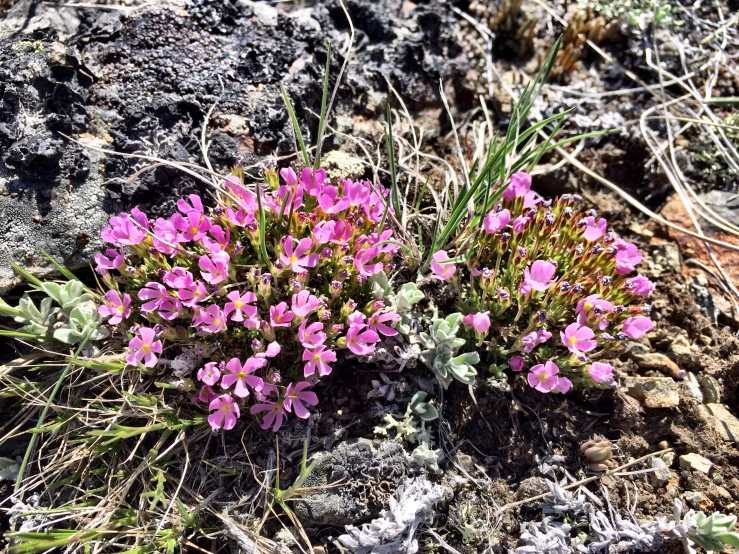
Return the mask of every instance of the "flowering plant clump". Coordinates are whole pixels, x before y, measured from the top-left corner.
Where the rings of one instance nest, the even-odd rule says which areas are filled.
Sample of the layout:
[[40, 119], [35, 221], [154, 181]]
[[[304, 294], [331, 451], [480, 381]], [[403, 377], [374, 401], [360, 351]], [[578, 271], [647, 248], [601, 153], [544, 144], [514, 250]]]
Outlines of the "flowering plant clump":
[[555, 200], [544, 200], [531, 191], [531, 177], [524, 172], [513, 175], [499, 202], [482, 219], [477, 243], [469, 256], [465, 256], [467, 274], [462, 277], [446, 251], [435, 252], [430, 264], [431, 272], [441, 280], [459, 279], [462, 283], [461, 316], [468, 344], [474, 344], [496, 374], [507, 366], [515, 372], [527, 371], [527, 383], [542, 393], [554, 392], [565, 393], [573, 387], [615, 387], [612, 365], [598, 360], [628, 339], [637, 339], [652, 328], [649, 305], [644, 302], [655, 287], [648, 279], [634, 272], [643, 257], [636, 246], [618, 238], [607, 229], [607, 221], [591, 211], [584, 213], [578, 211], [579, 196], [566, 194]]
[[210, 426], [230, 430], [245, 411], [262, 416], [262, 427], [278, 430], [290, 413], [305, 419], [319, 398], [309, 388], [331, 372], [339, 351], [346, 349], [357, 355], [371, 355], [382, 336], [398, 335], [394, 327], [401, 316], [391, 307], [373, 298], [371, 278], [392, 267], [391, 261], [400, 244], [385, 221], [389, 208], [386, 188], [363, 181], [328, 182], [324, 169], [303, 168], [299, 175], [292, 169], [265, 169], [266, 185], [245, 186], [237, 171], [227, 178], [217, 207], [208, 211], [197, 194], [177, 202], [178, 213], [151, 221], [138, 209], [111, 218], [101, 236], [115, 247], [96, 257], [97, 269], [108, 289], [98, 313], [128, 341], [127, 362], [142, 369], [171, 366], [177, 386], [193, 392], [192, 401], [208, 410]]

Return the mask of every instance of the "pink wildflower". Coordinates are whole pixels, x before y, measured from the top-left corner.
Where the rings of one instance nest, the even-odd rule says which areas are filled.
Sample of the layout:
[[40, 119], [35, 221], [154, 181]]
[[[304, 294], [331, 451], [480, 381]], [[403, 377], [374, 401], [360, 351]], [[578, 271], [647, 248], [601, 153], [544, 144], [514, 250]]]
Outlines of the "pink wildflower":
[[337, 188], [333, 186], [329, 185], [324, 187], [318, 201], [319, 206], [326, 214], [334, 214], [342, 211], [349, 207], [349, 198], [345, 197], [339, 197]]
[[165, 301], [171, 299], [165, 287], [161, 284], [157, 282], [148, 282], [138, 293], [138, 298], [142, 300], [149, 300], [141, 306], [141, 311], [146, 313], [154, 311], [162, 305]]
[[155, 222], [152, 235], [152, 242], [153, 246], [157, 251], [167, 255], [171, 255], [175, 253], [179, 250], [178, 243], [182, 241], [181, 236], [177, 231], [170, 219], [158, 218]]
[[199, 369], [197, 373], [197, 379], [207, 385], [211, 386], [215, 386], [219, 380], [221, 376], [221, 372], [218, 368], [218, 364], [214, 362], [210, 362], [205, 364], [203, 368]]
[[221, 309], [218, 305], [212, 304], [205, 309], [200, 315], [199, 320], [199, 324], [204, 331], [211, 333], [217, 333], [225, 329], [226, 317]]
[[583, 238], [588, 241], [595, 241], [601, 238], [605, 234], [607, 226], [607, 220], [601, 217], [597, 222], [594, 217], [590, 216], [586, 218], [587, 224], [583, 234]]
[[533, 290], [540, 291], [547, 291], [556, 281], [556, 279], [552, 279], [556, 271], [556, 267], [551, 263], [546, 261], [538, 260], [533, 262], [530, 267], [526, 267], [524, 271], [524, 280]]
[[298, 178], [296, 173], [292, 167], [288, 167], [280, 170], [280, 174], [288, 186], [293, 187], [298, 184]]
[[250, 388], [254, 390], [261, 390], [264, 383], [261, 377], [254, 375], [255, 372], [266, 365], [268, 361], [257, 358], [249, 358], [242, 364], [238, 358], [232, 358], [226, 365], [226, 369], [229, 373], [224, 373], [221, 379], [221, 386], [227, 390], [234, 384], [234, 394], [241, 398], [246, 398], [250, 393]]
[[224, 309], [224, 314], [227, 318], [232, 312], [234, 314], [229, 318], [233, 321], [244, 321], [244, 314], [249, 318], [254, 317], [257, 313], [257, 308], [249, 304], [257, 302], [257, 295], [250, 291], [245, 291], [242, 295], [236, 290], [229, 293], [226, 297], [231, 301], [225, 304]]
[[438, 250], [432, 257], [430, 265], [431, 271], [434, 273], [436, 277], [442, 280], [446, 280], [451, 279], [456, 272], [455, 264], [446, 261], [450, 259], [447, 252], [443, 250]]
[[490, 328], [491, 324], [488, 312], [479, 312], [474, 314], [472, 320], [472, 325], [476, 332], [481, 333], [486, 333]]
[[191, 212], [195, 212], [201, 215], [205, 215], [205, 211], [201, 199], [198, 195], [194, 194], [190, 194], [187, 198], [191, 201], [189, 205], [185, 199], [179, 199], [177, 202], [177, 207], [180, 212], [185, 215], [189, 214]]
[[165, 284], [171, 288], [176, 289], [180, 289], [191, 286], [193, 282], [193, 274], [181, 267], [174, 267], [171, 271], [167, 272], [162, 279]]
[[304, 320], [299, 327], [297, 335], [298, 339], [305, 348], [315, 348], [324, 343], [327, 337], [327, 335], [323, 332], [324, 324], [319, 322], [315, 322], [307, 326], [307, 320]]
[[260, 427], [265, 430], [271, 427], [273, 432], [278, 431], [282, 424], [285, 418], [285, 411], [282, 403], [276, 402], [266, 402], [262, 403], [256, 404], [250, 408], [250, 413], [253, 415], [263, 412], [267, 412], [264, 416], [263, 424]]
[[225, 252], [221, 251], [214, 254], [210, 257], [206, 255], [201, 256], [198, 264], [201, 270], [201, 277], [207, 282], [213, 285], [217, 284], [228, 278], [230, 256]]
[[271, 358], [275, 357], [280, 354], [281, 348], [280, 344], [274, 341], [269, 344], [264, 352], [258, 352], [256, 355], [257, 358]]
[[334, 233], [334, 227], [336, 222], [331, 220], [327, 221], [321, 221], [314, 227], [313, 232], [313, 236], [315, 240], [318, 244], [325, 244], [331, 241]]
[[374, 344], [379, 341], [379, 336], [375, 331], [369, 330], [363, 330], [363, 327], [357, 326], [351, 326], [348, 331], [346, 337], [346, 342], [347, 348], [355, 354], [360, 355], [367, 355], [372, 353], [375, 349]]
[[307, 418], [311, 415], [302, 402], [315, 406], [318, 402], [317, 396], [314, 392], [303, 390], [310, 386], [310, 383], [304, 381], [293, 385], [291, 382], [287, 387], [285, 393], [285, 398], [283, 402], [284, 407], [287, 412], [294, 411], [295, 415], [303, 420]]
[[210, 402], [209, 407], [210, 414], [208, 417], [208, 421], [214, 431], [219, 429], [230, 430], [235, 426], [236, 422], [240, 416], [239, 406], [236, 404], [231, 396], [227, 394], [222, 394]]
[[[122, 245], [135, 245], [141, 243], [146, 239], [147, 235], [140, 227], [140, 223], [135, 221], [127, 213], [120, 213], [119, 216], [115, 216], [109, 219], [110, 227], [102, 228], [101, 235], [106, 242]], [[143, 227], [148, 229], [148, 225]], [[143, 220], [145, 221], [145, 215]], [[140, 214], [142, 214], [136, 210]]]
[[292, 296], [291, 307], [294, 314], [300, 317], [305, 317], [321, 305], [321, 304], [317, 297], [312, 294], [307, 290], [304, 289]]
[[512, 200], [517, 197], [523, 197], [530, 191], [531, 185], [531, 175], [524, 172], [519, 172], [511, 175], [510, 185], [503, 191], [503, 200]]
[[567, 326], [564, 332], [560, 332], [562, 342], [572, 353], [579, 354], [593, 350], [597, 345], [594, 332], [588, 327], [583, 326], [576, 322]]
[[341, 245], [343, 244], [347, 244], [350, 239], [352, 235], [352, 228], [350, 224], [342, 220], [337, 220], [332, 227], [332, 233], [331, 237], [330, 242]]
[[288, 306], [286, 302], [282, 302], [275, 306], [270, 306], [270, 325], [273, 327], [289, 327], [294, 316], [293, 312], [288, 310]]
[[525, 228], [530, 218], [523, 216], [519, 216], [512, 222], [512, 228], [513, 232], [517, 234], [522, 232]]
[[307, 254], [314, 242], [308, 237], [304, 238], [299, 241], [290, 236], [284, 237], [284, 253], [279, 254], [280, 260], [295, 273], [303, 273], [307, 271], [307, 268], [316, 266], [318, 262], [318, 254]]
[[158, 312], [161, 317], [166, 320], [173, 320], [179, 318], [182, 313], [182, 304], [179, 299], [173, 298], [167, 298], [159, 305]]
[[130, 308], [131, 298], [129, 294], [124, 294], [122, 299], [118, 291], [110, 290], [104, 296], [104, 303], [98, 307], [98, 312], [101, 317], [110, 317], [107, 323], [114, 326], [130, 316], [131, 310]]
[[642, 316], [638, 316], [634, 317], [627, 317], [623, 324], [622, 331], [630, 338], [637, 339], [653, 328], [653, 323], [648, 317]]
[[[370, 318], [368, 328], [370, 330], [378, 332], [386, 336], [394, 336], [398, 335], [398, 331], [394, 327], [390, 326], [395, 324], [399, 321], [401, 317], [399, 314], [392, 312], [387, 312], [383, 313], [380, 311], [376, 311]], [[391, 324], [387, 326], [386, 321]]]
[[602, 330], [606, 329], [608, 325], [608, 321], [604, 314], [613, 311], [613, 305], [609, 302], [603, 299], [597, 294], [592, 294], [577, 303], [576, 307], [577, 321], [580, 325], [587, 325], [589, 317], [598, 323], [598, 328]]
[[200, 402], [209, 403], [213, 400], [218, 397], [211, 386], [207, 385], [203, 385], [198, 393], [198, 394], [191, 396], [191, 402], [194, 403]]
[[638, 265], [642, 260], [643, 256], [635, 245], [619, 239], [614, 242], [614, 246], [616, 246], [618, 250], [615, 255], [616, 265], [616, 272], [620, 274], [627, 274], [634, 270], [636, 265]]
[[558, 376], [557, 383], [553, 390], [560, 393], [565, 394], [572, 388], [572, 382], [566, 377], [562, 376]]
[[529, 385], [540, 392], [545, 393], [552, 391], [557, 386], [559, 369], [557, 365], [549, 360], [543, 364], [539, 364], [532, 367], [530, 372], [527, 377]]
[[641, 275], [638, 275], [627, 280], [627, 288], [637, 295], [647, 297], [654, 291], [655, 287], [654, 283], [647, 278]]
[[349, 200], [350, 205], [355, 207], [357, 206], [361, 206], [367, 203], [369, 199], [371, 188], [370, 184], [365, 181], [354, 182], [349, 179], [346, 179], [343, 184], [344, 194]]
[[552, 335], [549, 331], [545, 330], [538, 330], [530, 333], [526, 335], [521, 339], [522, 349], [524, 353], [528, 353], [532, 351], [538, 344], [544, 344]]
[[211, 225], [210, 219], [202, 214], [195, 211], [192, 211], [184, 216], [176, 213], [172, 215], [171, 220], [174, 226], [180, 233], [183, 241], [196, 241], [205, 237], [207, 232]]
[[374, 263], [369, 263], [381, 255], [379, 247], [369, 247], [361, 250], [354, 258], [354, 265], [361, 276], [369, 277], [383, 270], [383, 263], [381, 260]]
[[[347, 318], [347, 324], [350, 326], [364, 326], [366, 322], [367, 316], [361, 312], [355, 310], [355, 311], [350, 314]], [[350, 302], [354, 302], [351, 299]]]
[[305, 167], [301, 172], [300, 181], [301, 186], [310, 196], [317, 197], [323, 189], [323, 184], [326, 178], [326, 171], [323, 169], [319, 169], [314, 172], [312, 168]]
[[153, 328], [143, 327], [139, 327], [138, 334], [129, 342], [128, 347], [135, 351], [130, 353], [126, 356], [126, 360], [129, 365], [135, 366], [142, 361], [145, 367], [154, 367], [157, 363], [158, 359], [156, 354], [162, 354], [162, 345], [160, 340], [156, 340], [156, 333]]
[[506, 208], [501, 211], [496, 213], [494, 211], [490, 211], [485, 217], [483, 223], [483, 229], [487, 232], [492, 234], [501, 230], [507, 226], [510, 221], [511, 217], [510, 211]]
[[97, 254], [93, 257], [96, 264], [95, 271], [103, 276], [109, 270], [119, 269], [125, 265], [125, 258], [123, 252], [115, 249], [106, 249], [105, 254]]
[[613, 378], [613, 370], [611, 365], [606, 363], [594, 362], [587, 368], [587, 372], [595, 382], [603, 383], [610, 382]]
[[332, 369], [327, 362], [336, 362], [337, 357], [335, 352], [327, 349], [324, 345], [320, 345], [311, 350], [307, 347], [303, 353], [302, 360], [307, 362], [304, 367], [304, 376], [308, 377], [318, 372], [318, 375], [322, 377], [330, 374]]
[[512, 371], [519, 372], [523, 369], [525, 361], [522, 356], [513, 356], [509, 361], [509, 365]]
[[207, 248], [210, 254], [214, 254], [220, 251], [225, 251], [230, 242], [230, 230], [226, 225], [225, 229], [219, 225], [213, 225], [209, 228], [208, 232], [212, 239], [205, 235], [201, 240], [201, 244], [206, 248]]
[[178, 289], [178, 295], [183, 304], [188, 307], [194, 307], [208, 295], [204, 284], [200, 281], [196, 281], [185, 288]]

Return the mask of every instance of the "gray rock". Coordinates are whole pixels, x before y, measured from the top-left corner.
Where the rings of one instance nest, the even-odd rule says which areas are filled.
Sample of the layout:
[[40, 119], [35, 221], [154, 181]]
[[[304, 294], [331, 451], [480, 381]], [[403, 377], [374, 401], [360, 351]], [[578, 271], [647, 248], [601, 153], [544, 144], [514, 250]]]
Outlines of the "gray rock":
[[623, 383], [625, 393], [640, 401], [642, 405], [648, 408], [670, 408], [678, 406], [680, 398], [677, 383], [671, 377], [627, 377]]
[[707, 404], [716, 404], [720, 402], [721, 398], [721, 386], [715, 378], [707, 374], [701, 374], [698, 376], [698, 380], [703, 396], [703, 401]]
[[363, 438], [342, 443], [330, 452], [323, 452], [314, 454], [315, 466], [311, 475], [305, 483], [305, 487], [325, 487], [317, 492], [302, 498], [294, 504], [293, 509], [304, 525], [325, 525], [342, 526], [367, 520], [377, 516], [405, 476], [407, 468], [406, 456], [400, 444], [389, 441], [383, 441], [376, 447], [372, 441]]
[[692, 471], [697, 471], [708, 475], [713, 465], [713, 464], [710, 460], [696, 453], [691, 453], [679, 456], [679, 464], [681, 469]]
[[655, 471], [651, 473], [649, 478], [652, 485], [656, 487], [662, 487], [668, 482], [671, 472], [668, 466], [662, 458], [656, 457], [651, 458], [651, 466]]
[[[735, 192], [719, 190], [712, 190], [698, 195], [703, 202], [717, 214], [733, 225], [739, 225], [739, 199]], [[720, 230], [712, 226], [706, 220], [706, 226], [712, 228], [715, 232]]]
[[727, 407], [722, 404], [707, 404], [706, 408], [709, 414], [709, 417], [718, 432], [725, 440], [739, 443], [739, 420], [729, 411]]

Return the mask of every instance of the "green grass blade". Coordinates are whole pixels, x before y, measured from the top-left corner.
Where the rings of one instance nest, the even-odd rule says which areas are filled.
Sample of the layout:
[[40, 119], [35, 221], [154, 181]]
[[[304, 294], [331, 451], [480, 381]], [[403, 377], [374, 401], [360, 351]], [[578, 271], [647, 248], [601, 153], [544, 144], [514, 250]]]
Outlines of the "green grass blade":
[[327, 48], [327, 57], [324, 77], [322, 99], [321, 109], [318, 128], [318, 132], [316, 146], [316, 151], [314, 163], [314, 170], [320, 168], [321, 155], [327, 105], [329, 81], [329, 75], [331, 55], [331, 42], [329, 42]]
[[[36, 427], [40, 428], [43, 424], [53, 401], [74, 364], [72, 360], [65, 368], [60, 375], [56, 383], [45, 404], [38, 421]], [[16, 479], [14, 487], [14, 492], [18, 492], [28, 463], [38, 440], [39, 434], [32, 434], [31, 439], [27, 448]], [[73, 360], [78, 357], [90, 339], [91, 332], [88, 332], [85, 336], [74, 354]]]
[[53, 264], [60, 273], [70, 280], [77, 280], [77, 277], [70, 271], [66, 268], [60, 264], [49, 254], [42, 248], [40, 250], [45, 257]]
[[266, 235], [265, 231], [266, 220], [262, 200], [261, 185], [257, 183], [256, 191], [257, 189], [257, 195], [259, 218], [259, 248], [261, 257], [264, 264], [269, 267], [271, 266], [266, 248]]
[[283, 85], [280, 83], [280, 89], [290, 117], [302, 154], [304, 164], [307, 168], [311, 165], [306, 146], [294, 109], [289, 97]]
[[400, 217], [401, 213], [397, 182], [397, 176], [395, 160], [394, 143], [391, 107], [388, 102], [386, 115], [387, 121], [387, 132], [385, 136], [386, 142], [386, 147], [391, 178], [391, 201], [397, 217]]
[[42, 283], [42, 281], [31, 274], [25, 269], [19, 265], [11, 261], [11, 266], [17, 273], [23, 277], [30, 283], [39, 287]]

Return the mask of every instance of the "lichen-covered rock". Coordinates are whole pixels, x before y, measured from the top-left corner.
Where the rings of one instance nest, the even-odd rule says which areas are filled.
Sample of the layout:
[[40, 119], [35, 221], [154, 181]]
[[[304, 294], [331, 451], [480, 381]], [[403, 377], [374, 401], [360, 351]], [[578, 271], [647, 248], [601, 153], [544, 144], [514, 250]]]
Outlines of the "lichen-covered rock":
[[304, 487], [326, 487], [302, 498], [294, 504], [293, 509], [304, 525], [327, 525], [340, 526], [365, 521], [377, 516], [406, 474], [407, 464], [405, 453], [398, 443], [387, 441], [381, 442], [377, 447], [372, 441], [365, 439], [357, 439], [340, 444], [330, 452], [322, 452], [314, 455], [315, 466]]

